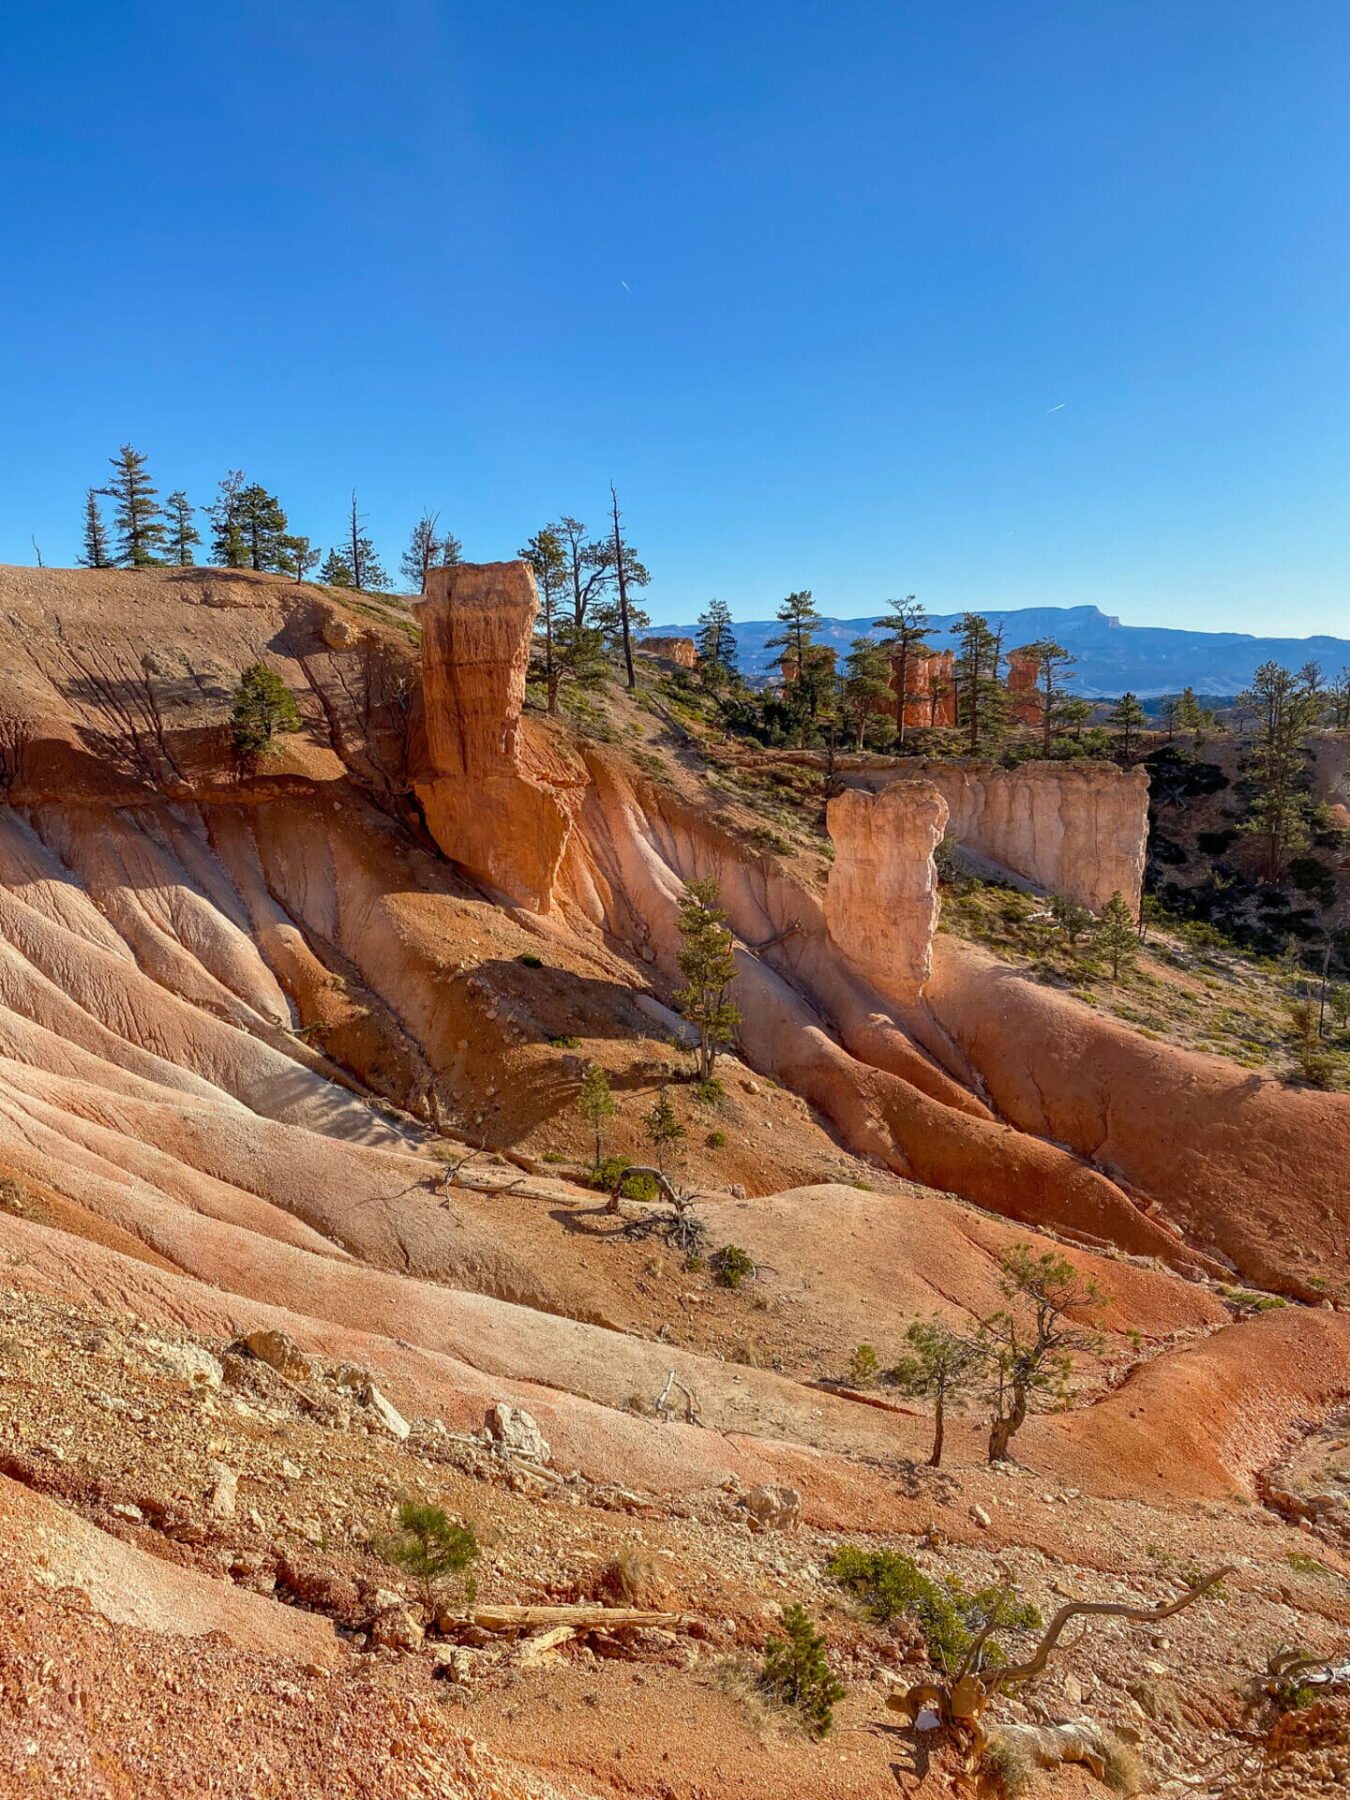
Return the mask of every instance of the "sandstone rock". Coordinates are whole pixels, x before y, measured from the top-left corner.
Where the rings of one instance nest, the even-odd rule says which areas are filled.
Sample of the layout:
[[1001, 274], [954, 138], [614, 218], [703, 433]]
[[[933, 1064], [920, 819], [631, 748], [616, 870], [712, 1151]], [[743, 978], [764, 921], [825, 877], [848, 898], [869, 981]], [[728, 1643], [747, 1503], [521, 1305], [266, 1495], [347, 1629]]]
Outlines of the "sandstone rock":
[[938, 915], [937, 879], [933, 855], [942, 839], [948, 813], [946, 802], [931, 786], [898, 780], [875, 794], [851, 788], [829, 800], [826, 819], [836, 853], [826, 888], [825, 915], [831, 937], [847, 961], [885, 994], [908, 1000], [917, 998], [931, 972], [931, 942]]
[[420, 1649], [424, 1639], [423, 1627], [406, 1603], [397, 1603], [376, 1614], [367, 1630], [371, 1647], [391, 1649], [407, 1653]]
[[981, 1505], [977, 1503], [970, 1508], [970, 1515], [974, 1523], [982, 1529], [989, 1529], [992, 1524], [992, 1518], [988, 1511]]
[[537, 1423], [529, 1413], [503, 1402], [495, 1402], [487, 1414], [487, 1426], [494, 1440], [505, 1450], [537, 1463], [548, 1463], [551, 1458], [551, 1450]]
[[673, 663], [682, 668], [693, 670], [697, 665], [698, 660], [696, 643], [693, 638], [678, 636], [650, 636], [642, 639], [637, 647], [641, 653]]
[[372, 1376], [369, 1370], [351, 1363], [338, 1364], [331, 1374], [332, 1382], [339, 1387], [360, 1391], [372, 1384]]
[[152, 1361], [191, 1386], [212, 1389], [220, 1387], [223, 1379], [223, 1366], [213, 1355], [197, 1345], [173, 1343], [147, 1338], [140, 1345]]
[[744, 1497], [743, 1504], [750, 1517], [752, 1528], [762, 1531], [792, 1529], [799, 1520], [801, 1505], [801, 1494], [793, 1488], [777, 1485], [763, 1485], [753, 1489]]
[[243, 1340], [252, 1354], [291, 1381], [304, 1382], [312, 1375], [312, 1364], [285, 1331], [260, 1329], [247, 1334]]
[[363, 1404], [372, 1411], [379, 1422], [391, 1435], [400, 1440], [405, 1440], [410, 1436], [411, 1426], [376, 1387], [369, 1383], [363, 1393]]
[[320, 624], [320, 632], [324, 642], [330, 649], [338, 650], [350, 648], [360, 639], [361, 632], [354, 622], [341, 613], [324, 614]]
[[214, 1517], [222, 1519], [234, 1518], [236, 1507], [238, 1479], [237, 1473], [225, 1464], [214, 1459], [208, 1465], [208, 1472], [211, 1482], [207, 1498], [209, 1510]]

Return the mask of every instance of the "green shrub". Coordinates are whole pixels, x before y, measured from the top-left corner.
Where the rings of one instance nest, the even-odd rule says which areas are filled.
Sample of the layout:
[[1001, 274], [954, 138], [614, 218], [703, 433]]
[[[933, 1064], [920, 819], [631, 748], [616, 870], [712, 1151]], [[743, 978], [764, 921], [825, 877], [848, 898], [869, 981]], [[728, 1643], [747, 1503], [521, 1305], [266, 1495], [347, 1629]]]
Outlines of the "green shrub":
[[[917, 1622], [927, 1641], [932, 1661], [946, 1670], [956, 1666], [988, 1619], [996, 1616], [1001, 1630], [1037, 1630], [1043, 1622], [1035, 1606], [1019, 1600], [1011, 1588], [997, 1586], [969, 1592], [956, 1577], [934, 1581], [908, 1556], [892, 1551], [867, 1551], [857, 1546], [841, 1545], [826, 1568], [832, 1578], [860, 1598], [868, 1615], [881, 1625], [901, 1616]], [[986, 1662], [1002, 1661], [1002, 1653], [992, 1640], [986, 1644]]]
[[695, 1098], [702, 1104], [711, 1107], [720, 1105], [725, 1099], [726, 1091], [722, 1082], [714, 1077], [699, 1083], [694, 1088]]
[[269, 748], [275, 735], [280, 732], [294, 732], [301, 728], [301, 720], [294, 698], [279, 675], [260, 662], [244, 670], [234, 696], [231, 715], [232, 737], [236, 755], [246, 760], [256, 758]]
[[716, 1150], [724, 1148], [729, 1141], [728, 1135], [725, 1131], [718, 1129], [709, 1133], [705, 1141], [708, 1148]]
[[452, 1577], [462, 1574], [480, 1553], [473, 1527], [452, 1522], [441, 1508], [426, 1503], [404, 1502], [398, 1507], [398, 1530], [374, 1545], [383, 1560], [396, 1567], [417, 1584], [421, 1598], [429, 1613], [435, 1613], [445, 1587]]
[[580, 1037], [572, 1034], [562, 1034], [549, 1037], [548, 1042], [555, 1047], [570, 1050], [580, 1048], [582, 1041]]
[[534, 953], [526, 952], [518, 955], [515, 960], [520, 965], [530, 968], [540, 968], [544, 966], [542, 958]]
[[733, 1244], [727, 1244], [713, 1253], [708, 1262], [718, 1284], [733, 1290], [738, 1289], [746, 1278], [754, 1276], [757, 1272], [755, 1262], [744, 1249]]
[[[612, 1191], [623, 1172], [631, 1166], [630, 1159], [622, 1156], [610, 1156], [598, 1165], [591, 1179], [591, 1186], [607, 1193]], [[642, 1174], [633, 1176], [623, 1181], [620, 1191], [623, 1197], [635, 1200], [651, 1202], [657, 1199], [660, 1190], [653, 1176]]]
[[848, 1367], [848, 1379], [853, 1386], [866, 1386], [876, 1380], [879, 1372], [879, 1361], [875, 1348], [869, 1343], [860, 1343], [851, 1354]]
[[815, 1737], [824, 1737], [832, 1726], [834, 1706], [847, 1692], [830, 1671], [826, 1657], [826, 1638], [815, 1631], [802, 1605], [795, 1603], [782, 1610], [783, 1637], [770, 1637], [766, 1642], [760, 1680], [765, 1690], [798, 1714], [806, 1730]]

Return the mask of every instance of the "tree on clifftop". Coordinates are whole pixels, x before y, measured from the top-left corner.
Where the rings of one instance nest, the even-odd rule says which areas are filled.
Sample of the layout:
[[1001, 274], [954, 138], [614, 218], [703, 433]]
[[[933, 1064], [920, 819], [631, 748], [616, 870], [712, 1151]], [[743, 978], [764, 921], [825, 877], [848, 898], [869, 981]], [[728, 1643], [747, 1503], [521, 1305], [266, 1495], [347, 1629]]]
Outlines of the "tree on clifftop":
[[1065, 702], [1063, 678], [1078, 660], [1053, 639], [1035, 640], [1024, 648], [1022, 655], [1034, 656], [1036, 660], [1041, 712], [1042, 748], [1046, 756], [1050, 755], [1057, 726], [1066, 722], [1071, 716]]
[[170, 561], [178, 567], [192, 566], [195, 562], [193, 547], [201, 543], [201, 535], [192, 522], [195, 510], [189, 503], [185, 492], [177, 489], [166, 501], [167, 541]]
[[842, 684], [842, 703], [844, 716], [853, 730], [856, 749], [862, 752], [869, 723], [885, 716], [883, 711], [890, 703], [890, 664], [886, 646], [870, 636], [854, 638], [845, 661], [846, 672]]
[[219, 484], [219, 496], [207, 510], [213, 528], [212, 555], [215, 566], [229, 568], [242, 568], [248, 565], [248, 547], [244, 537], [242, 497], [245, 485], [243, 471], [231, 470]]
[[360, 527], [366, 515], [358, 511], [357, 494], [353, 489], [350, 502], [347, 533], [343, 547], [343, 553], [351, 573], [351, 585], [358, 591], [384, 592], [389, 588], [388, 578], [380, 564], [371, 538]]
[[341, 588], [350, 589], [355, 586], [354, 576], [349, 563], [346, 558], [338, 548], [334, 547], [328, 552], [320, 571], [320, 580], [325, 585]]
[[86, 492], [86, 498], [82, 537], [82, 546], [79, 562], [84, 567], [102, 569], [112, 567], [113, 563], [106, 526], [98, 504], [99, 489], [89, 488]]
[[1143, 707], [1133, 692], [1125, 692], [1110, 715], [1110, 724], [1120, 732], [1120, 751], [1126, 758], [1130, 756], [1135, 740], [1147, 724], [1147, 716]]
[[1289, 857], [1309, 842], [1308, 819], [1313, 806], [1307, 780], [1306, 735], [1316, 723], [1321, 704], [1315, 691], [1277, 663], [1269, 661], [1257, 668], [1251, 688], [1239, 696], [1240, 703], [1249, 707], [1257, 718], [1256, 740], [1245, 772], [1255, 791], [1243, 829], [1258, 836], [1264, 845], [1264, 874], [1269, 881], [1277, 881]]
[[894, 670], [896, 686], [895, 695], [896, 747], [903, 751], [906, 734], [906, 706], [915, 693], [915, 674], [919, 664], [931, 654], [926, 642], [936, 628], [929, 624], [926, 609], [910, 595], [902, 602], [889, 601], [891, 612], [877, 621], [877, 629], [887, 634], [885, 646]]
[[1001, 637], [992, 630], [984, 616], [969, 612], [962, 615], [958, 635], [959, 647], [955, 667], [958, 724], [967, 729], [970, 754], [977, 754], [981, 745], [996, 737], [1002, 730], [1006, 714], [1007, 696], [998, 675], [1002, 658]]
[[411, 591], [425, 595], [428, 574], [431, 568], [453, 564], [461, 560], [462, 545], [451, 532], [441, 536], [438, 530], [439, 514], [424, 511], [414, 527], [408, 546], [401, 559], [401, 569]]
[[699, 616], [696, 643], [700, 661], [700, 678], [703, 685], [715, 691], [728, 685], [734, 677], [737, 651], [731, 613], [726, 603], [714, 597], [709, 603], [706, 611]]
[[629, 589], [649, 586], [650, 575], [622, 534], [620, 512], [615, 488], [611, 482], [612, 518], [611, 550], [614, 574], [616, 615], [628, 690], [633, 690], [636, 684], [631, 641], [632, 629], [644, 627], [650, 620], [632, 604]]
[[156, 499], [157, 491], [151, 482], [146, 469], [147, 457], [126, 443], [110, 461], [114, 472], [108, 486], [98, 491], [116, 501], [114, 523], [119, 539], [117, 561], [123, 566], [138, 568], [156, 566], [161, 560], [156, 553], [163, 544], [165, 528]]

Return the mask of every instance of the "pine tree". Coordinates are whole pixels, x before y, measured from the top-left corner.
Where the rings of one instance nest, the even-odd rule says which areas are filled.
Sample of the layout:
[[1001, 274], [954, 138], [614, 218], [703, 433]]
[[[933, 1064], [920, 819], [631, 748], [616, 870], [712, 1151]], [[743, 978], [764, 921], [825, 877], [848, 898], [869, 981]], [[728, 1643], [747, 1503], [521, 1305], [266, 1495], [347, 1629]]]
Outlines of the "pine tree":
[[780, 651], [774, 662], [783, 678], [784, 704], [797, 723], [801, 747], [805, 746], [808, 724], [813, 722], [819, 709], [820, 687], [818, 660], [814, 662], [810, 653], [817, 647], [813, 626], [821, 619], [808, 589], [789, 594], [776, 611], [776, 619], [783, 627], [782, 634], [767, 641], [766, 648]]
[[249, 553], [243, 527], [243, 508], [242, 497], [245, 487], [244, 472], [232, 469], [220, 483], [218, 499], [206, 510], [213, 526], [212, 555], [216, 567], [243, 568], [249, 565]]
[[712, 1081], [719, 1051], [731, 1043], [741, 1014], [727, 993], [736, 976], [732, 933], [726, 923], [727, 914], [721, 906], [718, 885], [711, 877], [687, 882], [679, 903], [678, 929], [682, 943], [676, 959], [686, 984], [673, 997], [683, 1016], [698, 1032], [698, 1074], [700, 1082]]
[[303, 583], [308, 572], [320, 560], [321, 552], [306, 535], [287, 535], [280, 540], [280, 548], [283, 560], [282, 566], [293, 572], [297, 583]]
[[834, 1704], [845, 1697], [846, 1691], [830, 1671], [826, 1657], [827, 1638], [815, 1631], [807, 1614], [798, 1602], [786, 1607], [780, 1615], [784, 1637], [770, 1637], [766, 1643], [761, 1674], [761, 1684], [783, 1704], [798, 1713], [807, 1731], [815, 1737], [825, 1737], [831, 1728]]
[[1109, 962], [1112, 982], [1120, 981], [1122, 970], [1133, 968], [1138, 948], [1138, 930], [1136, 922], [1120, 890], [1115, 890], [1103, 909], [1096, 928], [1096, 945]]
[[353, 489], [349, 510], [348, 527], [344, 551], [352, 577], [351, 584], [356, 590], [366, 592], [382, 592], [388, 589], [388, 578], [380, 564], [371, 539], [361, 528], [361, 522], [367, 516], [358, 511], [357, 494]]
[[125, 443], [116, 457], [109, 459], [114, 473], [109, 485], [99, 492], [116, 501], [114, 522], [119, 538], [117, 561], [123, 566], [137, 568], [157, 566], [160, 560], [156, 553], [163, 544], [165, 528], [156, 499], [157, 491], [150, 480], [146, 469], [147, 457]]
[[856, 750], [862, 751], [868, 723], [882, 714], [890, 701], [890, 659], [886, 645], [869, 636], [854, 639], [845, 662], [846, 671], [842, 685], [842, 705], [844, 714], [854, 731]]
[[686, 1129], [679, 1121], [664, 1084], [651, 1110], [643, 1117], [644, 1132], [653, 1149], [657, 1168], [664, 1171], [664, 1160], [667, 1150], [686, 1136]]
[[1074, 1325], [1073, 1320], [1104, 1305], [1107, 1299], [1093, 1279], [1081, 1277], [1073, 1264], [1052, 1249], [1037, 1255], [1028, 1244], [1016, 1244], [999, 1256], [1002, 1290], [1011, 1305], [981, 1320], [976, 1340], [984, 1356], [984, 1386], [992, 1408], [988, 1454], [990, 1464], [1008, 1459], [1011, 1440], [1035, 1406], [1062, 1408], [1071, 1397], [1075, 1355], [1101, 1350], [1098, 1338]]
[[705, 686], [716, 691], [728, 686], [735, 677], [736, 641], [730, 609], [725, 602], [713, 597], [706, 611], [699, 616], [696, 643], [700, 660], [700, 679]]
[[83, 567], [102, 569], [113, 566], [107, 531], [98, 502], [100, 490], [89, 488], [86, 492], [86, 498], [80, 562]]
[[1257, 733], [1246, 772], [1256, 791], [1243, 828], [1263, 839], [1265, 874], [1270, 882], [1278, 879], [1289, 857], [1309, 842], [1308, 821], [1313, 805], [1308, 789], [1305, 739], [1315, 722], [1320, 705], [1316, 693], [1280, 665], [1270, 660], [1256, 670], [1251, 689], [1239, 696], [1240, 703], [1249, 706], [1257, 717]]
[[1327, 690], [1330, 712], [1330, 722], [1335, 730], [1350, 730], [1350, 668], [1343, 667], [1338, 677], [1331, 682]]
[[337, 547], [333, 547], [329, 552], [320, 571], [320, 580], [324, 585], [352, 590], [355, 585], [354, 575], [347, 559]]
[[599, 1064], [591, 1063], [584, 1074], [577, 1102], [578, 1111], [594, 1131], [594, 1154], [593, 1167], [598, 1170], [603, 1159], [602, 1128], [604, 1121], [618, 1111], [605, 1070]]
[[452, 533], [446, 532], [441, 541], [437, 557], [438, 565], [443, 567], [456, 565], [462, 561], [462, 541]]
[[170, 562], [179, 567], [192, 566], [195, 562], [193, 547], [201, 543], [201, 535], [192, 522], [195, 511], [182, 490], [176, 490], [168, 498], [165, 509], [167, 518], [167, 540]]
[[958, 635], [958, 653], [955, 665], [958, 723], [967, 730], [970, 754], [978, 754], [981, 744], [997, 738], [1003, 728], [1006, 711], [1006, 694], [998, 675], [1002, 658], [1000, 635], [992, 631], [986, 619], [976, 613], [962, 614]]
[[984, 1358], [978, 1346], [955, 1333], [940, 1317], [927, 1321], [914, 1321], [905, 1333], [910, 1352], [901, 1358], [885, 1378], [907, 1397], [928, 1400], [934, 1404], [934, 1439], [928, 1466], [940, 1467], [944, 1445], [946, 1411], [949, 1405], [960, 1405], [979, 1373]]
[[1120, 734], [1120, 751], [1127, 759], [1130, 755], [1136, 738], [1146, 725], [1147, 716], [1142, 706], [1133, 692], [1125, 692], [1110, 715], [1110, 722]]
[[410, 591], [424, 596], [429, 571], [440, 560], [441, 542], [438, 530], [439, 514], [424, 511], [414, 526], [408, 546], [401, 559], [401, 569]]
[[632, 691], [636, 684], [632, 650], [632, 632], [648, 623], [647, 616], [634, 607], [630, 590], [650, 585], [650, 575], [622, 534], [620, 512], [615, 488], [611, 482], [610, 488], [612, 504], [612, 548], [617, 626], [625, 668], [627, 688]]
[[559, 653], [558, 633], [562, 621], [561, 610], [567, 587], [568, 565], [561, 537], [556, 527], [545, 526], [517, 553], [532, 568], [539, 597], [539, 611], [535, 621], [534, 655], [535, 673], [544, 684], [547, 710], [550, 716], [556, 715], [559, 693], [569, 670]]
[[1036, 656], [1040, 696], [1043, 755], [1050, 756], [1057, 727], [1071, 720], [1073, 715], [1066, 704], [1061, 678], [1078, 660], [1052, 639], [1042, 639], [1025, 646], [1022, 654]]
[[255, 483], [242, 488], [237, 495], [238, 527], [246, 555], [246, 566], [260, 572], [281, 570], [287, 566], [283, 541], [287, 534], [288, 521], [279, 501], [262, 486]]
[[440, 1610], [447, 1584], [454, 1577], [462, 1574], [481, 1552], [472, 1526], [452, 1522], [441, 1508], [429, 1503], [406, 1501], [398, 1506], [398, 1533], [376, 1541], [374, 1547], [383, 1560], [397, 1568], [416, 1583], [422, 1605], [431, 1618]]
[[914, 594], [900, 602], [888, 601], [892, 611], [877, 621], [877, 629], [887, 634], [885, 645], [895, 677], [896, 749], [903, 751], [907, 727], [906, 708], [915, 691], [915, 671], [931, 654], [926, 642], [936, 629], [928, 621], [926, 609], [916, 602]]
[[259, 661], [244, 671], [235, 694], [231, 715], [233, 742], [236, 753], [243, 760], [254, 760], [270, 746], [276, 733], [300, 730], [301, 721], [294, 698], [279, 675]]
[[603, 600], [613, 579], [613, 547], [611, 538], [588, 540], [584, 523], [569, 515], [563, 515], [557, 523], [548, 528], [556, 533], [563, 551], [572, 603], [572, 622], [578, 637], [587, 625], [592, 608]]

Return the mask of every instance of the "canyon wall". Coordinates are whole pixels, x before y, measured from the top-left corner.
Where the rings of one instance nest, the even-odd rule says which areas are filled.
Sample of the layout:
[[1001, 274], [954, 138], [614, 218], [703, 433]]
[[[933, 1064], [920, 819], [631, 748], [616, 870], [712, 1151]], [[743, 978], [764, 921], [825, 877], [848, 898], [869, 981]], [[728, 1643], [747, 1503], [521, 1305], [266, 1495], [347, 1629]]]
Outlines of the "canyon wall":
[[1048, 891], [1067, 894], [1098, 913], [1117, 889], [1136, 912], [1141, 894], [1147, 832], [1148, 779], [1145, 772], [1102, 761], [1036, 762], [1010, 769], [988, 762], [909, 759], [879, 768], [850, 770], [838, 777], [847, 786], [878, 790], [896, 780], [929, 782], [943, 796], [949, 811], [948, 834], [961, 846]]
[[837, 851], [827, 884], [824, 907], [829, 934], [847, 963], [882, 991], [908, 1001], [917, 1000], [930, 976], [932, 942], [939, 906], [934, 856], [949, 818], [946, 802], [930, 783], [896, 782], [875, 794], [849, 789], [829, 800], [826, 822]]

